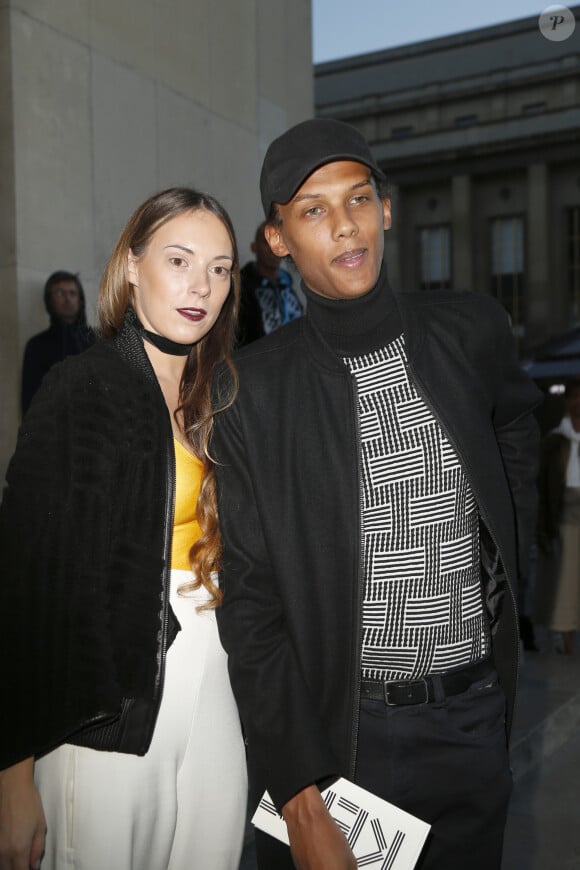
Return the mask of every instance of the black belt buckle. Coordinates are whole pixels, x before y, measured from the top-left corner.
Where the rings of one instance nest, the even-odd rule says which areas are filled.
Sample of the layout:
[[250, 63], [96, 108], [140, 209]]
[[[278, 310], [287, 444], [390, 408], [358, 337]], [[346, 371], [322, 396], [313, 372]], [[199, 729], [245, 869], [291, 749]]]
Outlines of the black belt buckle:
[[[385, 681], [383, 685], [384, 703], [389, 706], [410, 705], [426, 705], [429, 701], [429, 690], [426, 678], [421, 678], [411, 681]], [[421, 683], [424, 689], [424, 698], [415, 699], [414, 687], [420, 687]], [[390, 691], [394, 692], [398, 690], [403, 694], [403, 698], [398, 701], [390, 699]]]

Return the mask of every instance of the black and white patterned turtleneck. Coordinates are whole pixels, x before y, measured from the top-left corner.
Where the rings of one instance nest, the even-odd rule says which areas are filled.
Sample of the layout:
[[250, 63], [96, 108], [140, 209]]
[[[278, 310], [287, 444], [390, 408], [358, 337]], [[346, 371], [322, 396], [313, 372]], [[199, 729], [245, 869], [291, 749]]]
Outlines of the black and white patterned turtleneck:
[[475, 662], [489, 654], [489, 631], [482, 598], [479, 550], [479, 517], [473, 493], [456, 454], [434, 415], [416, 390], [409, 372], [400, 316], [383, 267], [377, 286], [364, 296], [347, 301], [324, 298], [303, 287], [308, 301], [308, 316], [347, 367], [355, 381], [360, 432], [362, 548], [364, 579], [362, 673], [363, 679], [408, 679], [445, 671]]

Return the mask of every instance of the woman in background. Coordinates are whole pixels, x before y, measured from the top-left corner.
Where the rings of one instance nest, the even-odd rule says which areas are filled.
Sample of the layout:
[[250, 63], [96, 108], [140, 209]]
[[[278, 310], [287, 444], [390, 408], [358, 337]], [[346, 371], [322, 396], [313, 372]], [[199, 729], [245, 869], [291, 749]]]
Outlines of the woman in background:
[[567, 383], [565, 393], [565, 414], [558, 427], [548, 434], [542, 443], [539, 482], [538, 558], [535, 615], [536, 621], [561, 634], [563, 653], [573, 655], [575, 633], [580, 627], [580, 380]]
[[231, 220], [214, 198], [189, 189], [173, 188], [150, 198], [132, 215], [114, 250], [103, 277], [97, 306], [102, 340], [83, 355], [56, 366], [47, 377], [22, 424], [0, 513], [0, 548], [4, 567], [0, 589], [0, 659], [3, 712], [0, 718], [0, 869], [17, 870], [41, 866], [50, 870], [164, 870], [237, 870], [242, 845], [246, 795], [245, 759], [238, 715], [229, 685], [226, 658], [217, 635], [214, 609], [221, 597], [214, 580], [220, 553], [214, 472], [207, 448], [213, 424], [211, 386], [214, 367], [224, 359], [230, 367], [239, 296], [239, 262]]

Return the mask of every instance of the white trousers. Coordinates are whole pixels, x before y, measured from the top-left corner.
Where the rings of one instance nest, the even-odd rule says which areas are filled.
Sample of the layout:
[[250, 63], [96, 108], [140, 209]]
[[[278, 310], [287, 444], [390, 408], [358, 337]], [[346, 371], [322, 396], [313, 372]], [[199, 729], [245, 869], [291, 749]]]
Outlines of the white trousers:
[[238, 715], [227, 676], [227, 658], [219, 641], [214, 611], [196, 612], [195, 607], [203, 598], [203, 592], [193, 597], [177, 597], [176, 587], [191, 577], [189, 572], [173, 570], [172, 577], [171, 602], [182, 628], [167, 654], [162, 702], [150, 750], [144, 757], [98, 751], [66, 744], [36, 762], [35, 775], [47, 819], [47, 844], [41, 870], [237, 870], [243, 842], [247, 788], [245, 757]]

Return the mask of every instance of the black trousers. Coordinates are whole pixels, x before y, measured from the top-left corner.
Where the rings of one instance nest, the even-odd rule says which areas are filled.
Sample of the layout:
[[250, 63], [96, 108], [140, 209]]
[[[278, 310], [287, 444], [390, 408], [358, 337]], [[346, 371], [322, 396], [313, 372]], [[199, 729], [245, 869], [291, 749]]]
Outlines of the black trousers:
[[495, 673], [475, 683], [464, 693], [422, 706], [390, 707], [381, 702], [363, 701], [361, 708], [356, 783], [433, 825], [416, 870], [500, 870], [504, 830], [512, 784], [505, 735], [505, 698]]
[[[504, 830], [512, 784], [505, 735], [505, 698], [494, 673], [473, 684], [465, 693], [419, 706], [388, 707], [382, 701], [361, 701], [356, 777], [358, 784], [431, 824], [432, 828], [416, 870], [500, 870]], [[294, 866], [287, 848], [268, 836], [255, 832], [259, 870], [290, 870]]]

